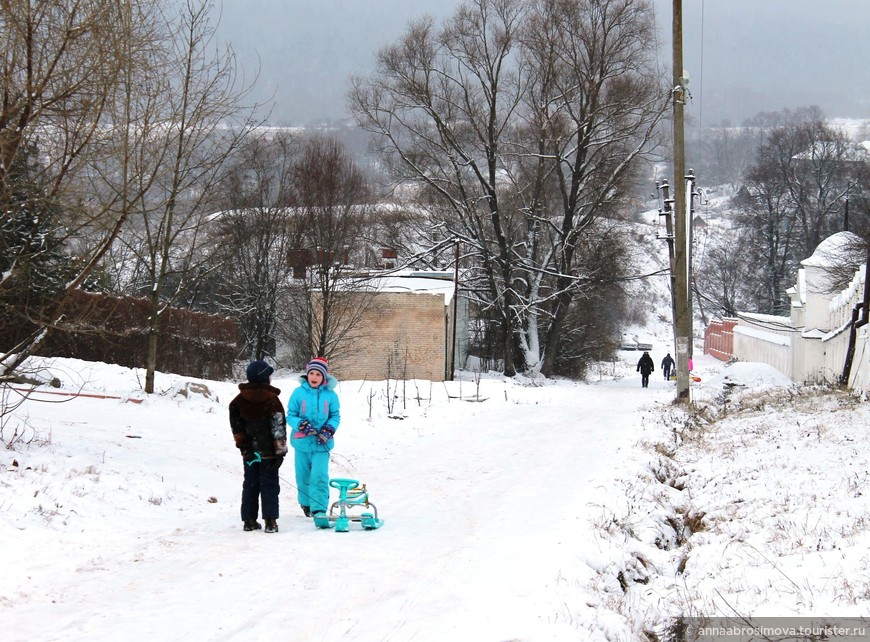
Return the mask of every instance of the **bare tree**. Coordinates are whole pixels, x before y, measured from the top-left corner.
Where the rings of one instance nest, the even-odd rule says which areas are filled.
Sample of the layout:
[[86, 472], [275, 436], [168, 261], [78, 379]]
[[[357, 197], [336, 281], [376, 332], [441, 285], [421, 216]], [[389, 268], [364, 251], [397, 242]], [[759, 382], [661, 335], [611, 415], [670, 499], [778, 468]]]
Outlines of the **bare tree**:
[[[765, 299], [770, 293], [761, 293], [772, 284], [770, 280], [758, 278], [758, 263], [754, 260], [757, 249], [753, 242], [752, 236], [739, 228], [734, 235], [724, 232], [708, 239], [705, 245], [705, 251], [696, 253], [693, 259], [695, 278], [695, 291], [697, 303], [711, 309], [717, 314], [731, 317], [736, 316], [739, 311], [757, 310], [758, 302]], [[770, 312], [772, 308], [768, 307], [762, 311]]]
[[[153, 13], [151, 0], [131, 0], [123, 4], [104, 0], [38, 0], [29, 2], [0, 2], [2, 70], [0, 90], [0, 227], [7, 229], [22, 211], [40, 212], [39, 224], [31, 229], [36, 235], [48, 232], [69, 259], [51, 295], [27, 310], [27, 321], [34, 330], [15, 345], [6, 345], [1, 357], [3, 377], [14, 376], [15, 369], [39, 348], [49, 330], [62, 322], [67, 295], [85, 282], [114, 241], [130, 210], [106, 205], [91, 197], [91, 178], [104, 159], [115, 151], [108, 142], [115, 123], [112, 108], [126, 69], [139, 65], [142, 52], [154, 37], [149, 20]], [[32, 242], [17, 243], [0, 280], [0, 296], [8, 302], [28, 279], [21, 279], [40, 258], [32, 253]], [[29, 188], [23, 201], [22, 176]], [[12, 309], [4, 302], [4, 314]]]
[[[291, 166], [298, 153], [298, 142], [293, 135], [283, 130], [272, 137], [255, 132], [248, 136], [233, 160], [221, 187], [224, 209], [214, 221], [216, 241], [219, 250], [213, 258], [219, 266], [213, 273], [214, 291], [221, 313], [238, 320], [244, 337], [246, 356], [252, 359], [275, 358], [278, 340], [286, 337], [286, 328], [293, 325], [295, 316], [304, 314], [304, 306], [294, 306], [292, 251], [302, 244], [293, 212], [289, 207]], [[307, 349], [307, 327], [304, 342]]]
[[254, 133], [245, 141], [222, 185], [225, 210], [216, 218], [217, 244], [224, 249], [216, 256], [223, 265], [214, 273], [220, 283], [215, 286], [223, 313], [239, 319], [245, 338], [247, 352], [252, 358], [277, 357], [279, 344], [284, 352], [281, 357], [301, 363], [313, 354], [327, 357], [341, 352], [341, 345], [359, 336], [361, 319], [371, 301], [368, 274], [355, 267], [363, 264], [369, 255], [371, 196], [366, 175], [358, 168], [342, 144], [332, 137], [317, 134], [297, 137], [289, 133]]
[[819, 117], [775, 129], [769, 134], [767, 142], [762, 148], [760, 155], [762, 159], [771, 158], [774, 164], [773, 169], [787, 191], [793, 216], [792, 220], [797, 230], [797, 251], [805, 257], [811, 255], [819, 243], [832, 233], [842, 229], [842, 211], [844, 199], [850, 188], [850, 158], [853, 146], [845, 134], [828, 126]]
[[253, 124], [254, 108], [245, 108], [241, 102], [251, 89], [240, 78], [232, 50], [215, 48], [212, 18], [213, 4], [209, 1], [187, 0], [176, 15], [167, 15], [166, 22], [170, 34], [161, 71], [168, 81], [155, 85], [157, 103], [160, 108], [160, 126], [152, 131], [151, 139], [143, 142], [146, 151], [138, 157], [145, 165], [137, 168], [136, 177], [148, 183], [140, 188], [136, 211], [121, 239], [128, 252], [134, 256], [137, 266], [131, 287], [145, 293], [151, 303], [145, 366], [146, 370], [144, 391], [153, 392], [164, 311], [202, 278], [211, 262], [203, 231], [207, 215], [213, 211], [214, 193], [225, 164]]
[[[597, 254], [597, 245], [584, 238], [597, 218], [614, 213], [642, 154], [651, 149], [656, 128], [668, 104], [655, 73], [654, 54], [649, 47], [655, 29], [649, 4], [627, 0], [581, 3], [560, 0], [539, 2], [527, 33], [533, 92], [527, 103], [534, 120], [536, 139], [548, 141], [546, 146], [526, 148], [545, 162], [536, 161], [536, 178], [552, 173], [554, 188], [548, 198], [545, 184], [530, 191], [533, 197], [524, 199], [524, 210], [532, 213], [532, 231], [548, 228], [554, 252], [543, 251], [530, 272], [543, 287], [526, 296], [531, 305], [545, 311], [543, 354], [536, 354], [527, 343], [526, 354], [540, 361], [543, 373], [552, 375], [568, 312], [575, 297], [616, 275]], [[526, 333], [534, 339], [534, 329]]]
[[866, 171], [865, 158], [845, 134], [827, 125], [818, 108], [807, 108], [791, 112], [787, 110], [778, 114], [766, 114], [755, 120], [770, 126], [765, 140], [758, 150], [757, 159], [745, 176], [745, 187], [736, 202], [742, 208], [738, 220], [747, 232], [743, 241], [752, 244], [754, 251], [750, 256], [756, 272], [765, 274], [765, 294], [755, 305], [760, 312], [782, 313], [789, 308], [784, 288], [794, 279], [799, 261], [810, 256], [822, 240], [833, 233], [844, 229], [844, 211], [849, 193], [861, 194], [864, 189]]
[[372, 287], [365, 276], [355, 275], [348, 265], [353, 255], [362, 256], [365, 250], [363, 243], [364, 233], [370, 214], [372, 197], [366, 175], [358, 168], [341, 143], [327, 136], [316, 135], [304, 140], [300, 155], [291, 169], [291, 199], [300, 239], [311, 258], [306, 277], [307, 285], [304, 293], [305, 313], [293, 318], [307, 322], [311, 349], [316, 356], [330, 356], [360, 331], [360, 321], [370, 305]]
[[649, 146], [667, 104], [667, 94], [658, 83], [651, 36], [654, 25], [650, 5], [634, 0], [574, 1], [564, 0], [470, 0], [439, 30], [431, 19], [414, 23], [400, 42], [381, 51], [378, 70], [370, 80], [356, 79], [350, 99], [359, 124], [374, 134], [380, 153], [398, 180], [420, 183], [442, 210], [437, 228], [440, 239], [459, 239], [473, 254], [479, 277], [468, 288], [499, 321], [505, 374], [513, 375], [519, 367], [550, 374], [571, 301], [592, 278], [577, 251], [577, 238], [596, 217], [612, 212], [637, 160]]
[[588, 275], [599, 274], [600, 278], [591, 278], [572, 300], [557, 351], [551, 350], [547, 352], [554, 354], [556, 370], [559, 374], [576, 378], [585, 378], [590, 363], [606, 361], [606, 356], [614, 353], [620, 342], [620, 329], [627, 315], [629, 303], [636, 310], [641, 309], [644, 314], [650, 311], [647, 305], [633, 297], [627, 285], [634, 266], [623, 225], [606, 219], [598, 219], [577, 236], [576, 243], [578, 254], [586, 264], [583, 268]]
[[[744, 257], [749, 263], [757, 281], [760, 274], [764, 285], [760, 297], [753, 302], [753, 309], [758, 312], [776, 314], [787, 310], [788, 303], [786, 295], [787, 280], [796, 270], [794, 251], [796, 228], [793, 224], [787, 191], [774, 172], [768, 171], [771, 166], [761, 162], [747, 175], [745, 187], [735, 198], [735, 205], [739, 207], [736, 221], [744, 231], [740, 241], [751, 248], [751, 255]], [[727, 253], [722, 259], [728, 261], [738, 260], [736, 253]]]

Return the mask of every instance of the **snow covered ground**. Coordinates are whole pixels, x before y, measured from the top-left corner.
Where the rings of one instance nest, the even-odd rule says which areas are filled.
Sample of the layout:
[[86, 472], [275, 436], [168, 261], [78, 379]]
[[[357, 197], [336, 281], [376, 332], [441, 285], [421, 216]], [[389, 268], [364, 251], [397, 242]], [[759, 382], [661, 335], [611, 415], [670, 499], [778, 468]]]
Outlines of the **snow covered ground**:
[[[236, 384], [158, 375], [159, 395], [142, 395], [139, 371], [70, 360], [48, 360], [38, 375], [44, 382], [56, 376], [61, 388], [43, 387], [2, 421], [0, 463], [0, 612], [4, 640], [432, 640], [648, 640], [665, 634], [674, 617], [693, 615], [870, 615], [870, 501], [866, 448], [867, 404], [851, 396], [794, 388], [776, 372], [754, 363], [729, 366], [696, 355], [695, 418], [672, 406], [673, 386], [655, 373], [644, 390], [633, 367], [640, 353], [625, 352], [621, 361], [601, 370], [590, 384], [466, 374], [456, 382], [391, 384], [394, 405], [388, 409], [385, 382], [341, 382], [342, 418], [330, 473], [365, 482], [385, 524], [380, 530], [342, 533], [317, 529], [298, 509], [290, 464], [282, 468], [280, 533], [242, 532], [239, 516], [242, 465], [230, 435], [226, 408]], [[293, 372], [273, 378], [285, 403], [296, 382]], [[70, 397], [47, 392], [98, 395]]]

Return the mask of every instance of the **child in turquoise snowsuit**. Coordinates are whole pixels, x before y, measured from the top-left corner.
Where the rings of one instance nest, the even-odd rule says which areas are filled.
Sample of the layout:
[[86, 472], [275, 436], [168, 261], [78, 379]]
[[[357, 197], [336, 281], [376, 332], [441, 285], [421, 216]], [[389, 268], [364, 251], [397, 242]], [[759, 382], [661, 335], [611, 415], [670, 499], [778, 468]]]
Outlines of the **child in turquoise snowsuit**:
[[340, 406], [338, 396], [334, 389], [338, 382], [333, 376], [328, 374], [328, 363], [325, 358], [317, 357], [308, 362], [299, 387], [294, 390], [288, 402], [287, 423], [292, 432], [291, 444], [295, 454], [295, 471], [298, 501], [305, 515], [310, 516], [328, 510], [329, 494], [329, 453], [334, 447], [333, 436], [340, 423]]

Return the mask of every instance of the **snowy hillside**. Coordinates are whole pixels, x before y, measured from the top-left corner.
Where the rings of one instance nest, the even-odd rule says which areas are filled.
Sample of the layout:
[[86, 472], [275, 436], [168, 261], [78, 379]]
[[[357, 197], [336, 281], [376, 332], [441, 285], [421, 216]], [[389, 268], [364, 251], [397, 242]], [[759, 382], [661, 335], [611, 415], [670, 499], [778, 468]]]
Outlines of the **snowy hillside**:
[[[869, 421], [867, 405], [847, 396], [793, 389], [770, 369], [744, 364], [727, 368], [700, 356], [696, 369], [704, 379], [693, 391], [700, 411], [694, 421], [672, 406], [673, 387], [654, 373], [649, 389], [642, 389], [633, 368], [637, 353], [624, 353], [594, 384], [464, 374], [461, 380], [440, 385], [412, 381], [395, 389], [394, 410], [388, 414], [384, 382], [341, 382], [342, 418], [331, 473], [364, 481], [386, 525], [376, 531], [320, 531], [298, 511], [290, 467], [282, 468], [280, 533], [242, 532], [239, 514], [242, 466], [228, 429], [226, 405], [236, 389], [231, 382], [198, 382], [160, 374], [160, 394], [144, 399], [136, 373], [119, 367], [62, 360], [47, 365], [40, 378], [56, 377], [63, 387], [42, 389], [3, 421], [0, 459], [1, 616], [7, 640], [174, 639], [219, 640], [646, 640], [650, 631], [662, 636], [677, 615], [869, 615], [866, 476], [862, 429]], [[295, 383], [290, 372], [275, 379], [285, 403]]]

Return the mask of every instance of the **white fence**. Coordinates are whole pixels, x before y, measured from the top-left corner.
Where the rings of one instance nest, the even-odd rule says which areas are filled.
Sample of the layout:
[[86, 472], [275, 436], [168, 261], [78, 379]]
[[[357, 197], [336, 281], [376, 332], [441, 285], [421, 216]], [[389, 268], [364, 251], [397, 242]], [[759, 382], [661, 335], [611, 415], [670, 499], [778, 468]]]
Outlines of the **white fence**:
[[[830, 270], [809, 260], [804, 262], [796, 286], [788, 291], [792, 298], [791, 317], [783, 317], [742, 313], [734, 330], [733, 356], [739, 360], [767, 363], [797, 382], [812, 383], [839, 383], [844, 371], [848, 350], [853, 314], [864, 295], [865, 268], [861, 267], [846, 288], [834, 294], [828, 292]], [[870, 347], [868, 343], [869, 323], [856, 329], [854, 351], [848, 382], [850, 388], [863, 391], [870, 389]]]
[[[823, 357], [821, 368], [823, 373], [829, 371], [835, 373], [838, 382], [843, 370], [847, 355], [853, 316], [858, 304], [862, 303], [864, 294], [865, 268], [861, 267], [855, 274], [849, 286], [830, 299], [829, 308], [829, 315], [831, 331], [822, 337]], [[848, 384], [850, 388], [866, 391], [870, 380], [870, 352], [868, 352], [868, 333], [870, 333], [870, 324], [864, 324], [855, 331], [855, 344]], [[860, 320], [867, 311], [862, 311], [855, 314], [855, 318]]]

